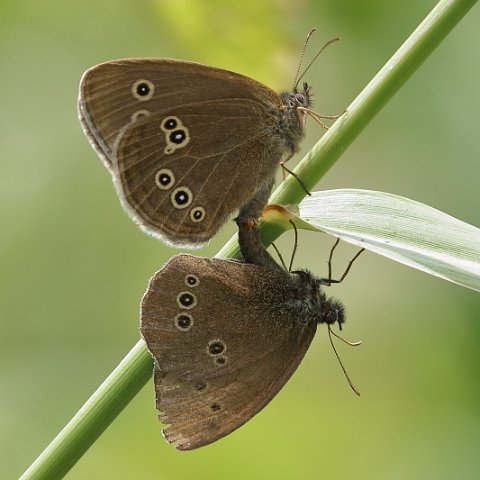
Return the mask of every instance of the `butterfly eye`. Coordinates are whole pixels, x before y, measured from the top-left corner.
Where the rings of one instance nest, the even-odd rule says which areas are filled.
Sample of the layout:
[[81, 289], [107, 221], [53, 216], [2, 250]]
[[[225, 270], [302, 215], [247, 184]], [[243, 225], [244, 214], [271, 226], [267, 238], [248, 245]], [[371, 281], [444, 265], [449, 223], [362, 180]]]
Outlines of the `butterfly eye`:
[[175, 181], [175, 179], [174, 175], [172, 171], [168, 169], [160, 169], [155, 175], [155, 182], [158, 187], [163, 190], [166, 190], [172, 187]]
[[197, 304], [197, 300], [194, 294], [187, 292], [184, 291], [179, 293], [176, 299], [177, 305], [181, 308], [185, 309], [189, 309], [193, 308]]
[[193, 319], [191, 315], [182, 313], [177, 315], [174, 320], [175, 325], [178, 329], [182, 331], [186, 331], [190, 330], [193, 324]]
[[148, 110], [138, 110], [131, 115], [131, 120], [132, 122], [146, 117], [151, 114], [150, 113]]
[[178, 129], [169, 134], [169, 138], [170, 142], [171, 142], [178, 145], [183, 143], [186, 140], [187, 136], [185, 131], [183, 130]]
[[179, 120], [174, 117], [167, 117], [164, 121], [161, 128], [164, 130], [172, 130], [176, 128], [179, 122], [177, 121]]
[[218, 340], [213, 340], [209, 342], [207, 348], [209, 355], [215, 356], [224, 353], [226, 349], [226, 345], [223, 341], [216, 339]]
[[174, 190], [171, 195], [171, 200], [175, 208], [182, 209], [187, 207], [191, 204], [193, 196], [190, 190], [186, 187], [179, 187]]
[[154, 87], [153, 83], [148, 80], [142, 79], [135, 82], [132, 87], [132, 93], [134, 97], [138, 100], [143, 101], [149, 100], [153, 95], [154, 91]]
[[217, 365], [222, 366], [226, 364], [227, 360], [225, 356], [222, 355], [215, 358], [214, 361]]
[[194, 222], [201, 222], [205, 217], [205, 209], [202, 207], [196, 207], [191, 210], [190, 215], [190, 219]]
[[194, 274], [190, 274], [185, 277], [185, 283], [187, 286], [194, 287], [198, 286], [200, 282], [197, 276], [193, 275]]
[[202, 381], [198, 381], [194, 383], [193, 388], [197, 391], [202, 391], [206, 389], [208, 385], [206, 382]]
[[190, 140], [189, 130], [184, 126], [179, 118], [173, 116], [169, 116], [164, 119], [161, 123], [160, 128], [165, 134], [165, 140], [167, 144], [163, 152], [168, 155], [172, 154], [177, 148], [182, 148], [188, 145]]

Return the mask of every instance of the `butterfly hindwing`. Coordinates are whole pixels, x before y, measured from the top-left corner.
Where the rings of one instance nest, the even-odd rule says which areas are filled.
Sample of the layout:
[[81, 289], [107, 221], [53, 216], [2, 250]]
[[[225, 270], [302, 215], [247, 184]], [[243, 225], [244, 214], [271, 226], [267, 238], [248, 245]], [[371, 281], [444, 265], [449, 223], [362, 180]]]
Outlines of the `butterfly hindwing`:
[[287, 305], [292, 292], [285, 273], [228, 260], [199, 258], [188, 255], [177, 255], [153, 277], [142, 302], [141, 332], [154, 359], [157, 406], [163, 423], [169, 424], [164, 433], [168, 441], [176, 443], [178, 449], [192, 449], [212, 442], [239, 427], [267, 404], [282, 387], [300, 363], [315, 333], [316, 323], [306, 318], [299, 318]]
[[225, 101], [212, 101], [182, 106], [175, 109], [150, 115], [129, 125], [119, 137], [113, 153], [113, 169], [118, 191], [126, 210], [145, 230], [175, 245], [193, 245], [203, 243], [210, 239], [230, 215], [253, 197], [259, 188], [271, 181], [284, 152], [285, 147], [278, 136], [271, 135], [277, 121], [276, 116], [257, 101], [242, 99]]

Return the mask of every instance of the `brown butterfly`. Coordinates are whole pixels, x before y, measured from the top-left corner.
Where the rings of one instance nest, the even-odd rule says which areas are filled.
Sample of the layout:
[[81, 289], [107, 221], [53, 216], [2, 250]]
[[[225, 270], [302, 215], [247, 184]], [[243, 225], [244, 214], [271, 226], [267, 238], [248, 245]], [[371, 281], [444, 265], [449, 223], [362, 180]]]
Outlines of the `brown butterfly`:
[[233, 213], [254, 198], [257, 208], [242, 215], [258, 217], [269, 196], [277, 166], [290, 158], [298, 149], [304, 134], [305, 114], [309, 113], [317, 119], [338, 117], [320, 116], [309, 110], [312, 102], [311, 88], [305, 83], [302, 91], [296, 90], [301, 77], [295, 81], [292, 93], [279, 94], [262, 84], [241, 74], [192, 62], [169, 59], [141, 59], [112, 60], [87, 70], [81, 79], [78, 109], [84, 132], [112, 175], [120, 199], [125, 210], [145, 231], [175, 246], [198, 247], [210, 239]]
[[162, 422], [169, 425], [163, 432], [168, 442], [175, 442], [178, 449], [189, 450], [211, 443], [238, 428], [263, 408], [281, 389], [299, 365], [313, 339], [318, 323], [342, 325], [345, 319], [344, 308], [339, 301], [326, 297], [320, 286], [333, 284], [332, 279], [319, 279], [306, 270], [289, 273], [278, 266], [261, 244], [256, 229], [249, 229], [239, 222], [241, 244], [244, 255], [259, 265], [247, 264], [231, 260], [204, 258], [183, 254], [174, 257], [152, 277], [141, 306], [141, 333], [154, 360], [154, 377], [157, 408]]

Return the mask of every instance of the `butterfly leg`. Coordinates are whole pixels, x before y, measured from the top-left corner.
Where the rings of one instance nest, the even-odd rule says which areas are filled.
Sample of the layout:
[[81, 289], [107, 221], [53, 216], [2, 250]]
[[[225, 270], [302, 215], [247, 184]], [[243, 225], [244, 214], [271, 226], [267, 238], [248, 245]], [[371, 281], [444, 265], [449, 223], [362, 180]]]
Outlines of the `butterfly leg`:
[[291, 273], [292, 271], [293, 263], [298, 245], [298, 232], [295, 223], [291, 220], [289, 221], [293, 227], [294, 231], [294, 244], [290, 260], [290, 262], [288, 268], [281, 253], [277, 247], [273, 241], [271, 245], [275, 251], [281, 263], [283, 268], [286, 272]]
[[366, 248], [361, 248], [349, 262], [346, 269], [342, 275], [340, 279], [336, 280], [337, 279], [332, 279], [332, 269], [331, 265], [334, 251], [340, 242], [340, 238], [337, 238], [330, 252], [329, 258], [327, 264], [328, 262], [328, 278], [321, 279], [321, 283], [327, 286], [329, 286], [334, 283], [341, 283], [345, 279], [351, 268], [354, 262]]
[[280, 165], [282, 169], [283, 174], [283, 178], [285, 181], [285, 172], [286, 172], [291, 175], [298, 181], [302, 188], [308, 196], [311, 196], [311, 194], [309, 190], [308, 190], [303, 182], [297, 174], [285, 166], [285, 162], [287, 162], [291, 157], [288, 158], [288, 159], [281, 162], [280, 161]]
[[346, 110], [339, 114], [333, 115], [326, 115], [320, 114], [309, 109], [304, 107], [297, 107], [297, 111], [307, 114], [313, 118], [320, 126], [326, 130], [330, 130], [330, 127], [326, 125], [322, 122], [322, 119], [336, 120], [342, 116], [346, 113]]
[[273, 241], [271, 245], [272, 246], [276, 253], [279, 258], [280, 261], [284, 270], [290, 272], [290, 270], [288, 270], [285, 262], [281, 253]]
[[289, 223], [293, 226], [294, 234], [294, 244], [291, 256], [289, 265], [288, 272], [292, 272], [293, 264], [296, 253], [298, 246], [298, 231], [295, 224], [291, 219]]

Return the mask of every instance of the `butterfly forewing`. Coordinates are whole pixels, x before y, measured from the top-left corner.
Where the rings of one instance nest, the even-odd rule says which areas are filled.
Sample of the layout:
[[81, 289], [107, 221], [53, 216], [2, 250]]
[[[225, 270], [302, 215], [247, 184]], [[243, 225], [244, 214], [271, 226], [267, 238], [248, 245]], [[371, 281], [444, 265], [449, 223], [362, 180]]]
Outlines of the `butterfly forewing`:
[[315, 333], [316, 323], [306, 318], [299, 318], [287, 305], [292, 292], [283, 272], [227, 260], [198, 258], [188, 255], [178, 255], [153, 277], [142, 302], [141, 331], [148, 347], [154, 358], [157, 405], [162, 422], [170, 425], [165, 430], [165, 437], [180, 449], [192, 449], [212, 442], [239, 427], [267, 404], [282, 387], [300, 363]]
[[[189, 103], [231, 98], [247, 98], [274, 105], [280, 105], [280, 98], [275, 92], [262, 84], [240, 74], [221, 69], [195, 63], [170, 59], [126, 59], [107, 62], [93, 67], [85, 72], [81, 80], [78, 110], [82, 125], [87, 136], [107, 167], [111, 167], [111, 156], [116, 138], [125, 126], [138, 116], [140, 111], [153, 113], [174, 108]], [[147, 86], [147, 91], [141, 89], [143, 80]]]

